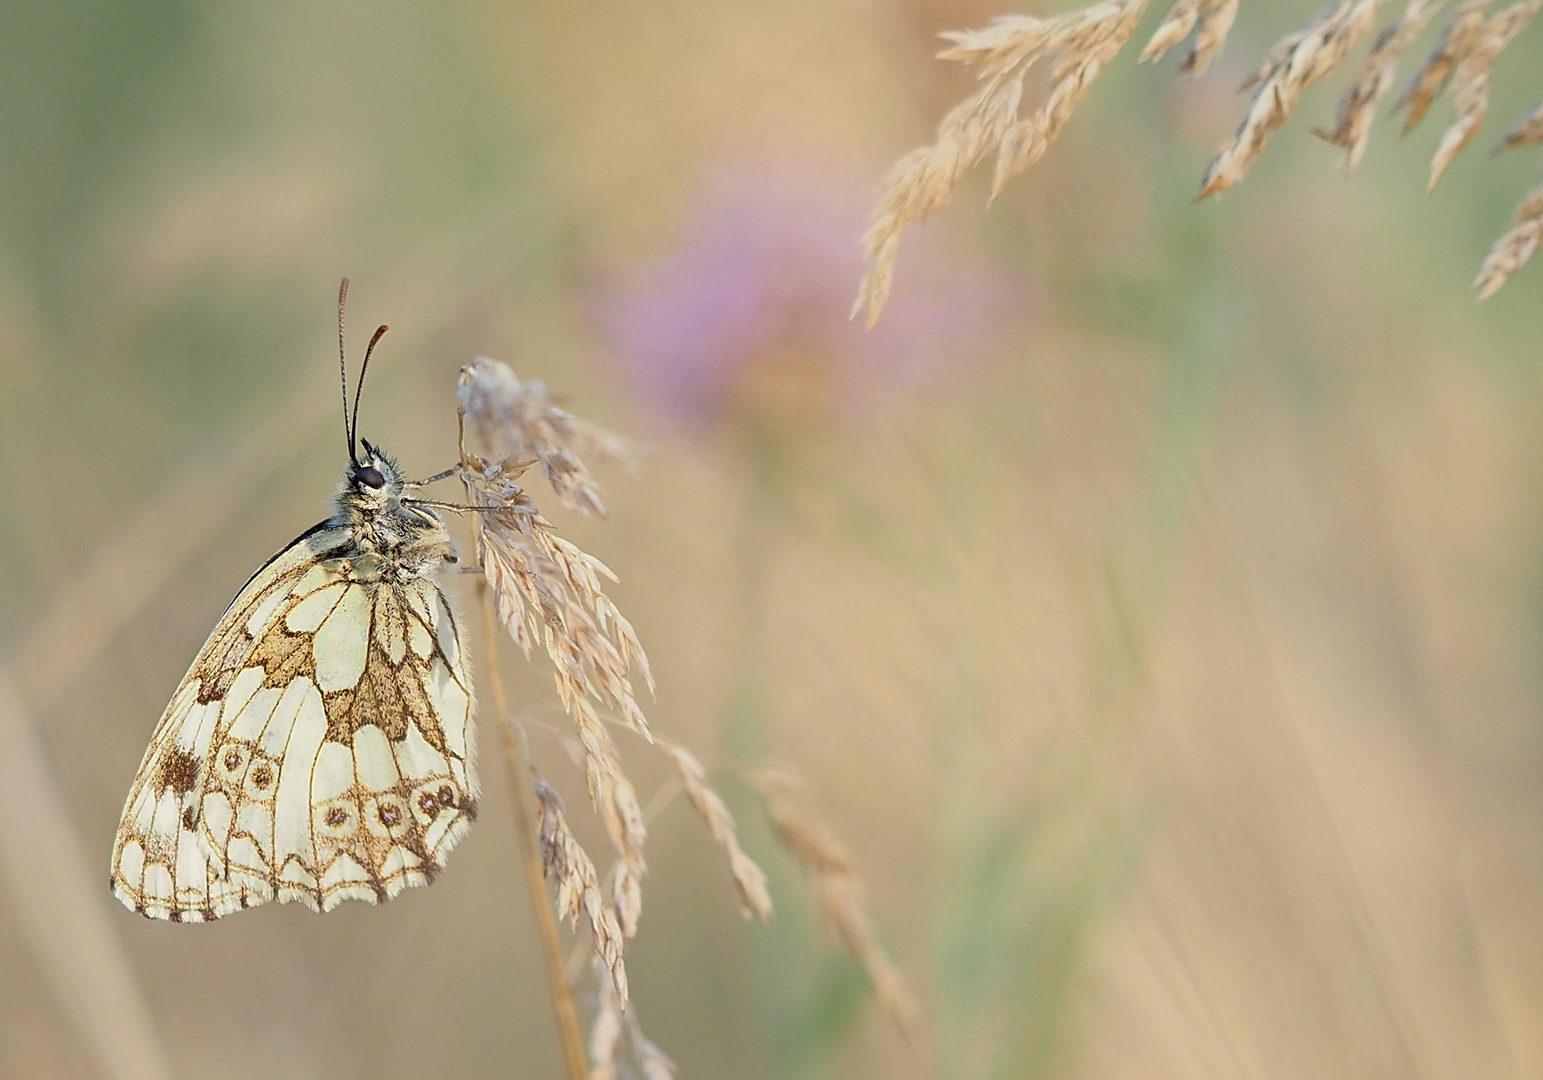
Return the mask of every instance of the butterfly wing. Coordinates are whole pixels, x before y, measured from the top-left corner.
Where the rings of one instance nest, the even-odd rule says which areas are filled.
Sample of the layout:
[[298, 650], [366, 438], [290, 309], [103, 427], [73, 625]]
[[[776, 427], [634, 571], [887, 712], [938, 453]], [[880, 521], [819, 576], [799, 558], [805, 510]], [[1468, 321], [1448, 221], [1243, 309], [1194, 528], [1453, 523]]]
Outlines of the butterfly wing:
[[112, 889], [124, 904], [150, 917], [199, 922], [276, 898], [327, 911], [347, 897], [374, 902], [431, 879], [476, 813], [478, 795], [473, 763], [470, 684], [453, 615], [440, 589], [427, 577], [399, 583], [370, 578], [347, 530], [322, 524], [298, 539], [254, 576], [215, 628], [162, 718], [129, 794], [112, 856]]

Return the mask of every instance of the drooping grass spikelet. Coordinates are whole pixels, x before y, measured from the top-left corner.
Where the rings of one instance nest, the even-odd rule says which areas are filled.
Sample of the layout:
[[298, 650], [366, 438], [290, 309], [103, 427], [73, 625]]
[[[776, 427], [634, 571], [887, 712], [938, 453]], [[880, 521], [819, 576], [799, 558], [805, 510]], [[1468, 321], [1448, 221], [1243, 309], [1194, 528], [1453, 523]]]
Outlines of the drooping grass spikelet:
[[1484, 21], [1484, 11], [1490, 0], [1465, 0], [1455, 10], [1446, 28], [1424, 63], [1416, 72], [1397, 102], [1397, 108], [1408, 108], [1402, 130], [1406, 135], [1420, 122], [1432, 103], [1446, 85], [1459, 63], [1470, 52], [1472, 38]]
[[497, 601], [499, 619], [528, 656], [534, 642], [541, 639], [556, 670], [558, 689], [566, 708], [573, 713], [577, 701], [587, 698], [615, 709], [624, 725], [650, 738], [647, 721], [635, 699], [630, 672], [636, 667], [652, 691], [653, 683], [646, 657], [632, 628], [602, 591], [600, 577], [617, 580], [606, 565], [557, 535], [507, 470], [507, 465], [468, 455], [461, 472], [476, 504], [500, 508], [482, 515], [485, 527], [479, 531], [477, 556]]
[[905, 979], [878, 943], [861, 885], [842, 846], [826, 827], [799, 814], [789, 795], [798, 780], [784, 770], [765, 768], [749, 772], [748, 778], [761, 795], [780, 844], [813, 876], [823, 921], [851, 956], [865, 969], [881, 1008], [904, 1034], [914, 1034], [920, 1019], [920, 1007]]
[[[635, 1008], [624, 1012], [606, 968], [597, 958], [591, 965], [595, 984], [595, 1013], [589, 1036], [590, 1073], [588, 1080], [617, 1080], [621, 1077], [637, 1077], [641, 1080], [674, 1080], [676, 1067], [667, 1054], [643, 1034]], [[631, 1061], [624, 1063], [623, 1050], [630, 1043]]]
[[1504, 136], [1496, 148], [1496, 152], [1536, 144], [1543, 142], [1543, 100], [1537, 105]]
[[728, 808], [716, 791], [706, 783], [706, 774], [700, 762], [690, 751], [663, 740], [657, 740], [657, 744], [669, 758], [688, 800], [707, 825], [712, 836], [728, 852], [731, 875], [741, 913], [747, 918], [754, 916], [764, 921], [771, 915], [772, 907], [764, 872], [743, 850], [738, 841], [736, 823]]
[[656, 1044], [644, 1037], [634, 1022], [632, 1026], [632, 1034], [634, 1049], [641, 1072], [642, 1080], [676, 1080], [676, 1066], [674, 1061]]
[[[1443, 65], [1456, 64], [1451, 79], [1455, 97], [1454, 118], [1444, 132], [1432, 158], [1428, 192], [1432, 190], [1457, 154], [1469, 144], [1477, 133], [1486, 115], [1494, 65], [1501, 52], [1532, 19], [1543, 5], [1543, 0], [1521, 0], [1476, 24], [1469, 19], [1462, 34], [1456, 38], [1442, 58]], [[1431, 99], [1427, 96], [1420, 100], [1422, 116]], [[1418, 119], [1411, 103], [1411, 123]], [[1466, 15], [1468, 5], [1459, 10]]]
[[1339, 0], [1317, 12], [1307, 26], [1279, 40], [1243, 89], [1254, 89], [1254, 97], [1236, 133], [1211, 162], [1202, 178], [1200, 200], [1224, 191], [1240, 181], [1261, 154], [1270, 134], [1282, 127], [1291, 116], [1303, 91], [1338, 65], [1360, 39], [1370, 31], [1380, 0]]
[[1195, 39], [1189, 52], [1179, 66], [1179, 73], [1198, 76], [1204, 73], [1224, 44], [1237, 15], [1240, 0], [1176, 0], [1160, 26], [1142, 50], [1139, 61], [1159, 60], [1167, 51], [1194, 32]]
[[1482, 264], [1474, 282], [1478, 300], [1482, 301], [1490, 297], [1531, 258], [1543, 240], [1543, 182], [1528, 193], [1514, 214], [1510, 228], [1495, 243]]
[[476, 555], [494, 599], [498, 619], [527, 656], [540, 640], [553, 666], [557, 692], [583, 746], [589, 794], [621, 863], [612, 882], [613, 909], [625, 937], [634, 936], [641, 913], [646, 833], [641, 808], [597, 706], [612, 708], [623, 724], [651, 740], [647, 722], [635, 698], [630, 673], [638, 670], [652, 691], [653, 683], [646, 656], [631, 625], [604, 593], [601, 579], [617, 580], [607, 566], [558, 535], [515, 479], [536, 462], [555, 463], [544, 470], [555, 491], [575, 509], [604, 513], [597, 485], [568, 441], [615, 458], [629, 444], [551, 405], [544, 388], [536, 395], [503, 364], [483, 358], [462, 369], [459, 388], [462, 412], [489, 446], [512, 449], [514, 456], [495, 463], [462, 449], [461, 478], [474, 505], [498, 508], [482, 514], [476, 534]]
[[538, 805], [540, 849], [546, 875], [557, 884], [556, 905], [559, 913], [575, 928], [582, 913], [590, 927], [596, 955], [604, 964], [616, 993], [620, 1009], [626, 1010], [628, 986], [624, 960], [624, 937], [616, 915], [604, 902], [594, 864], [572, 833], [565, 816], [561, 797], [542, 780], [537, 783], [535, 793]]
[[591, 1026], [588, 1042], [590, 1061], [589, 1080], [617, 1080], [624, 1035], [623, 1017], [614, 986], [604, 965], [597, 957], [594, 963], [597, 985], [595, 1016]]
[[1369, 135], [1376, 107], [1394, 84], [1398, 59], [1446, 0], [1410, 0], [1403, 14], [1383, 29], [1376, 39], [1356, 79], [1338, 100], [1333, 131], [1316, 131], [1321, 137], [1344, 151], [1344, 161], [1347, 171], [1353, 171], [1361, 160]]
[[629, 939], [635, 936], [642, 911], [642, 878], [646, 870], [644, 850], [647, 834], [643, 814], [632, 785], [620, 766], [620, 759], [613, 752], [608, 761], [608, 772], [603, 789], [605, 796], [600, 806], [602, 819], [613, 847], [619, 858], [612, 882], [612, 902], [625, 937]]
[[[645, 870], [641, 845], [646, 834], [635, 794], [623, 772], [610, 735], [595, 705], [613, 707], [623, 724], [651, 740], [646, 720], [635, 699], [629, 673], [635, 664], [653, 684], [635, 634], [600, 592], [598, 574], [615, 577], [601, 564], [561, 538], [499, 464], [468, 454], [461, 470], [469, 492], [480, 505], [498, 506], [500, 510], [484, 514], [477, 538], [477, 557], [494, 596], [499, 620], [527, 653], [538, 637], [545, 645], [562, 705], [572, 719], [585, 756], [589, 793], [632, 880], [623, 880], [620, 887], [636, 900], [633, 890]], [[631, 902], [622, 909], [632, 915], [637, 908]]]
[[[902, 157], [885, 177], [863, 241], [867, 265], [851, 315], [867, 310], [867, 325], [873, 326], [889, 294], [902, 228], [933, 214], [947, 203], [965, 172], [994, 150], [997, 158], [990, 197], [995, 198], [1007, 180], [1029, 168], [1055, 140], [1095, 77], [1127, 41], [1149, 0], [1105, 0], [1083, 10], [1045, 19], [1028, 16], [1001, 16], [982, 29], [946, 32], [941, 36], [952, 44], [937, 55], [972, 67], [983, 87], [943, 117], [933, 142]], [[1050, 85], [1039, 108], [1026, 118], [1019, 115], [1025, 75], [1041, 60], [1051, 63]]]
[[489, 448], [501, 458], [538, 464], [562, 503], [582, 513], [605, 516], [600, 486], [580, 455], [628, 464], [642, 457], [641, 449], [626, 439], [575, 416], [558, 406], [554, 394], [540, 380], [521, 381], [507, 364], [481, 356], [462, 368], [458, 389], [462, 412]]

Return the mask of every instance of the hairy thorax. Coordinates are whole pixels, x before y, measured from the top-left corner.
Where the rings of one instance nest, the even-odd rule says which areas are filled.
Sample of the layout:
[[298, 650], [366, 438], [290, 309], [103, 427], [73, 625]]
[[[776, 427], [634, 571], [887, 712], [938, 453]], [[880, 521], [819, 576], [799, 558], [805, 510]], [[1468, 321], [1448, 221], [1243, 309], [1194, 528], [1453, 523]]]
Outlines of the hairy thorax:
[[403, 485], [397, 463], [371, 446], [367, 469], [384, 481], [378, 489], [358, 480], [360, 469], [347, 478], [337, 500], [335, 523], [348, 529], [355, 543], [346, 558], [351, 563], [346, 574], [358, 582], [408, 584], [456, 561], [453, 544], [443, 523], [428, 508], [403, 503]]

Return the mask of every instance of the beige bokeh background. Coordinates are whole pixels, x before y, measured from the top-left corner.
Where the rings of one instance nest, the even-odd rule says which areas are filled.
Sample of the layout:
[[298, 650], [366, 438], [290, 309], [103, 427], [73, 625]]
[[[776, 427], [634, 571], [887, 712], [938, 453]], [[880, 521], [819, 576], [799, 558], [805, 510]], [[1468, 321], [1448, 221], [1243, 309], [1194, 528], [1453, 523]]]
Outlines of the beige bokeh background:
[[[426, 474], [452, 460], [457, 365], [484, 352], [565, 390], [573, 409], [655, 448], [639, 475], [606, 472], [610, 521], [580, 522], [537, 492], [554, 521], [623, 578], [614, 594], [647, 645], [660, 688], [650, 721], [716, 763], [745, 752], [793, 763], [809, 781], [803, 797], [852, 850], [885, 942], [920, 994], [928, 1019], [909, 1045], [870, 1006], [859, 975], [819, 933], [807, 890], [731, 772], [718, 774], [781, 908], [770, 928], [739, 921], [718, 852], [679, 799], [654, 820], [643, 926], [629, 963], [638, 1018], [686, 1077], [1524, 1077], [1543, 1072], [1543, 455], [1537, 267], [1476, 308], [1466, 283], [1538, 167], [1523, 154], [1485, 160], [1484, 147], [1533, 100], [1543, 32], [1534, 27], [1501, 62], [1489, 128], [1427, 201], [1423, 167], [1437, 134], [1380, 124], [1360, 173], [1347, 180], [1308, 128], [1327, 121], [1338, 81], [1313, 92], [1244, 185], [1216, 204], [1190, 205], [1201, 168], [1242, 111], [1231, 85], [1311, 4], [1245, 7], [1222, 65], [1196, 85], [1119, 57], [1045, 161], [988, 211], [978, 177], [901, 257], [900, 278], [925, 276], [932, 253], [996, 282], [992, 314], [921, 383], [866, 382], [863, 408], [805, 417], [807, 367], [746, 356], [738, 398], [704, 426], [682, 426], [637, 393], [597, 310], [685, 244], [713, 175], [776, 168], [865, 189], [968, 88], [930, 55], [934, 33], [998, 13], [978, 0], [457, 4], [11, 4], [0, 17], [0, 652], [0, 1075], [20, 1077], [558, 1076], [556, 1047], [501, 774], [487, 762], [485, 814], [433, 888], [326, 916], [274, 906], [201, 928], [150, 925], [120, 909], [102, 888], [113, 824], [152, 725], [205, 633], [252, 568], [323, 513], [340, 464], [330, 297], [351, 274], [353, 339], [390, 322], [363, 407], [362, 431]], [[558, 724], [547, 674], [506, 647], [503, 665], [531, 722]], [[580, 779], [539, 733], [535, 752], [590, 838]], [[645, 799], [667, 776], [645, 747], [626, 748]]]

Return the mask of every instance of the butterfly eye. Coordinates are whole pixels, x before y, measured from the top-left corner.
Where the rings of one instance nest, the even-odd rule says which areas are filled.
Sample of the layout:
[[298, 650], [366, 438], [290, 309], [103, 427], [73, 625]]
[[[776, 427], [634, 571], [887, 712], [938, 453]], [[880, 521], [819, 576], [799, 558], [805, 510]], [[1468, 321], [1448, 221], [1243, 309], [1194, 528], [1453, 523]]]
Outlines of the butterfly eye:
[[367, 466], [357, 469], [355, 476], [359, 482], [370, 488], [377, 490], [385, 486], [385, 479], [382, 473], [374, 467]]

